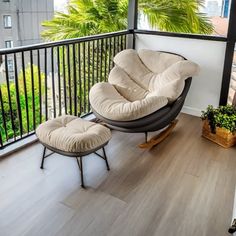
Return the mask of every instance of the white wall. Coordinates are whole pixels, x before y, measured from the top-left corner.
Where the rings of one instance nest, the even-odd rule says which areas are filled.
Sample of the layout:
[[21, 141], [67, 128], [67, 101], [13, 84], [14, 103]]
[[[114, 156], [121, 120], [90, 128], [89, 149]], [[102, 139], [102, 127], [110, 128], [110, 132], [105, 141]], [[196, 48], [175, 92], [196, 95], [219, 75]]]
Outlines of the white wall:
[[224, 60], [226, 44], [225, 42], [220, 42], [203, 40], [172, 37], [147, 35], [139, 34], [136, 37], [136, 49], [143, 49], [141, 48], [156, 50], [167, 51], [177, 53], [199, 64], [201, 69], [199, 76], [193, 78], [192, 84], [190, 90], [186, 99], [184, 107], [183, 112], [194, 115], [200, 116], [202, 110], [206, 108], [209, 103], [215, 106], [219, 105], [220, 94]]

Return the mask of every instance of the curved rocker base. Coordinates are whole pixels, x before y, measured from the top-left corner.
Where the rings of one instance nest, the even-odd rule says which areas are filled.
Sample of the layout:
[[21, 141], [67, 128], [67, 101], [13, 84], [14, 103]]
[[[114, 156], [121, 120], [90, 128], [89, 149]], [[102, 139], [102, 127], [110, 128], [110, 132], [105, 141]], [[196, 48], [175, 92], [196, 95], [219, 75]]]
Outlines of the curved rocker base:
[[170, 135], [172, 131], [175, 127], [178, 122], [178, 121], [176, 118], [175, 120], [171, 122], [167, 128], [157, 135], [152, 138], [148, 141], [142, 144], [138, 145], [140, 147], [138, 148], [146, 149], [150, 149], [162, 142], [166, 138]]

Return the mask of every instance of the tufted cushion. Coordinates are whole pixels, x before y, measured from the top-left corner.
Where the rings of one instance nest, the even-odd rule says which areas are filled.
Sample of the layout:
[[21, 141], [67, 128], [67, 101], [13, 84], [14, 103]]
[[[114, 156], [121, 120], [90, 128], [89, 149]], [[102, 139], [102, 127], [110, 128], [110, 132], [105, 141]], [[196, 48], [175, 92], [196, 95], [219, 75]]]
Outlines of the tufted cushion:
[[120, 67], [116, 66], [110, 71], [109, 80], [108, 78], [109, 83], [113, 85], [116, 89], [123, 97], [132, 102], [136, 101], [137, 100], [141, 100], [145, 98], [147, 96], [148, 92], [148, 91], [139, 86], [136, 82], [131, 79], [130, 78]]
[[114, 59], [115, 65], [121, 68], [135, 83], [141, 87], [146, 90], [148, 90], [149, 83], [152, 75], [153, 74], [143, 63], [139, 57], [136, 51], [132, 49], [128, 49], [123, 51], [122, 51], [115, 56]]
[[90, 99], [92, 107], [95, 108], [98, 113], [104, 117], [108, 118], [112, 120], [126, 121], [130, 120], [134, 120], [150, 114], [161, 108], [165, 106], [168, 102], [167, 98], [160, 96], [150, 96], [143, 99], [132, 102], [129, 101], [119, 94], [115, 88], [111, 84], [107, 83], [98, 83], [94, 85], [90, 91]]
[[178, 55], [168, 53], [164, 52], [155, 51], [144, 49], [142, 49], [138, 51], [138, 55], [141, 60], [146, 67], [151, 71], [158, 74], [163, 72], [169, 67], [177, 62], [185, 60], [184, 59], [184, 58]]
[[161, 96], [165, 96], [168, 98], [169, 102], [172, 102], [176, 100], [181, 94], [184, 88], [185, 84], [185, 79], [189, 78], [198, 73], [198, 66], [194, 63], [186, 60], [184, 61], [180, 61], [174, 64], [169, 67], [163, 72], [159, 74], [154, 75], [150, 80], [149, 85], [149, 91], [150, 91], [152, 95]]
[[108, 80], [109, 83], [101, 83], [93, 87], [90, 92], [90, 103], [95, 111], [104, 117], [112, 120], [129, 121], [147, 116], [177, 99], [181, 94], [185, 85], [185, 79], [197, 75], [199, 71], [199, 67], [196, 63], [186, 60], [182, 57], [174, 54], [149, 50], [144, 50], [136, 51], [132, 49], [128, 49], [120, 52], [114, 57], [115, 66], [111, 71]]
[[111, 133], [109, 129], [99, 124], [93, 123], [74, 116], [65, 115], [46, 122], [40, 125], [36, 130], [36, 134], [40, 141], [45, 144], [62, 151], [76, 153], [86, 152], [94, 149], [108, 142], [111, 138]]

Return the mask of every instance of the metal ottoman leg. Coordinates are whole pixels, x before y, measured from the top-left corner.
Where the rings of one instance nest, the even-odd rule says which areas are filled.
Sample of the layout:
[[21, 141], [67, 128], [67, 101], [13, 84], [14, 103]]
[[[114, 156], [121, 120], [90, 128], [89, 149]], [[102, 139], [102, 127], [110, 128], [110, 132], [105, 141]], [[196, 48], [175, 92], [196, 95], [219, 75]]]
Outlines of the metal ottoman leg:
[[44, 147], [42, 159], [40, 168], [43, 169], [44, 167], [44, 161], [46, 157], [46, 147]]
[[105, 149], [103, 146], [102, 150], [103, 150], [104, 159], [106, 163], [107, 168], [108, 172], [110, 169], [109, 164], [107, 158], [106, 151], [105, 153]]
[[80, 170], [81, 178], [81, 187], [84, 188], [85, 188], [84, 182], [83, 171], [83, 163], [82, 158], [84, 157], [76, 157], [77, 162]]

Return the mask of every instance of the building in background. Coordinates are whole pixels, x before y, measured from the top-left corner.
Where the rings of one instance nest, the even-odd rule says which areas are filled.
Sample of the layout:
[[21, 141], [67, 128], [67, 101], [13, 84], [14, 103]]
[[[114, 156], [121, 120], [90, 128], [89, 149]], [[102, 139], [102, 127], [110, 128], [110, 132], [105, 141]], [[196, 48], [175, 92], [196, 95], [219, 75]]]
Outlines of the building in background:
[[210, 17], [216, 17], [229, 18], [230, 9], [231, 1], [232, 0], [206, 0], [205, 3], [205, 9], [203, 9], [203, 12], [207, 14]]
[[42, 0], [38, 1], [34, 0], [0, 0], [0, 48], [5, 48], [28, 45], [38, 43], [42, 41], [40, 35], [42, 28], [41, 23], [45, 20], [49, 20], [53, 17], [54, 11], [54, 0]]
[[[43, 21], [52, 19], [54, 12], [54, 0], [0, 0], [0, 49], [16, 47], [21, 46], [30, 45], [42, 42], [41, 33], [43, 29], [41, 25]], [[9, 76], [10, 79], [14, 79], [14, 66], [13, 59], [10, 54], [7, 61]], [[0, 83], [4, 82], [6, 70], [4, 60], [5, 59], [0, 57]], [[27, 56], [26, 58], [26, 64], [27, 62]]]
[[210, 17], [212, 17], [221, 16], [222, 6], [222, 2], [221, 2], [217, 0], [210, 0], [206, 1], [206, 14]]
[[227, 18], [229, 18], [230, 10], [231, 0], [223, 0], [222, 7], [222, 17]]
[[227, 35], [228, 29], [228, 22], [230, 11], [231, 0], [206, 0], [205, 4], [205, 8], [202, 11], [202, 12], [207, 14], [208, 17], [210, 17], [210, 19], [214, 27], [214, 31], [213, 35], [221, 36], [225, 37]]

